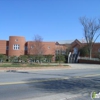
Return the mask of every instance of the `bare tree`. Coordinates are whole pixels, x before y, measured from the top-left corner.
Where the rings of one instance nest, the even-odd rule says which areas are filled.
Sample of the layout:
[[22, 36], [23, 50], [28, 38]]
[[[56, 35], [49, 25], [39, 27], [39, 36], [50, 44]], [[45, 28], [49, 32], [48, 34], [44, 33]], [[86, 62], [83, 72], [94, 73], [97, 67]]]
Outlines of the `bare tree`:
[[98, 32], [100, 29], [100, 19], [96, 20], [98, 19], [91, 19], [84, 17], [82, 17], [79, 19], [81, 24], [82, 24], [84, 32], [84, 36], [86, 40], [88, 46], [89, 54], [90, 59], [92, 56], [92, 51], [93, 45], [96, 41], [99, 36], [100, 36], [100, 32]]
[[43, 55], [45, 51], [43, 41], [42, 37], [38, 35], [35, 35], [34, 38], [34, 44], [33, 42], [34, 47], [34, 51], [35, 55]]
[[35, 57], [36, 57], [39, 61], [44, 54], [45, 52], [45, 50], [42, 37], [38, 35], [35, 35], [33, 41], [29, 42], [29, 45], [28, 50], [29, 54], [34, 56]]

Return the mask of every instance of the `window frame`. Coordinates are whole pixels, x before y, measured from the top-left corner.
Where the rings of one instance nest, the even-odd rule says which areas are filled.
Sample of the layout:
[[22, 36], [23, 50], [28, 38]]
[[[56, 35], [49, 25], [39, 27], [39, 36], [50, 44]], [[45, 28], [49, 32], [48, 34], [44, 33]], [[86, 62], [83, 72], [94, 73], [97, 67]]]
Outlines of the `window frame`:
[[18, 44], [14, 44], [13, 46], [13, 50], [20, 50], [20, 45]]

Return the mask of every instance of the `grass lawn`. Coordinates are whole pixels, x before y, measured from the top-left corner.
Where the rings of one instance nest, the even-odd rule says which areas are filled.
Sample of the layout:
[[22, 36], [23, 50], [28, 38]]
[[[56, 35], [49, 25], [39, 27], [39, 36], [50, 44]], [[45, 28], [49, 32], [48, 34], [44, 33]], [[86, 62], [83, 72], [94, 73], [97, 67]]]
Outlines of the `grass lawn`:
[[52, 63], [46, 63], [42, 64], [44, 63], [40, 64], [35, 64], [23, 63], [24, 64], [20, 63], [0, 63], [0, 67], [55, 67], [59, 66], [57, 67], [62, 66], [67, 66], [68, 68], [68, 65], [66, 64]]

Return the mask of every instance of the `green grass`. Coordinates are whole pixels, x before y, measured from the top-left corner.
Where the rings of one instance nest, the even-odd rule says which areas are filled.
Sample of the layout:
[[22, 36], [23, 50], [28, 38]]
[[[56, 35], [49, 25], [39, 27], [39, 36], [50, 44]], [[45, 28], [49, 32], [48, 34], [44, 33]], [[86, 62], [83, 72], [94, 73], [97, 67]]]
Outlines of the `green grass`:
[[0, 64], [0, 67], [21, 67], [21, 65], [19, 64]]
[[26, 66], [33, 67], [51, 67], [60, 66], [58, 65], [45, 65], [33, 64], [29, 64]]
[[[56, 66], [62, 66], [58, 64], [57, 64], [51, 65], [53, 64], [47, 64], [49, 63], [45, 64], [40, 65], [42, 64], [34, 64], [24, 63], [26, 64], [18, 63], [0, 63], [0, 67], [56, 67], [54, 66], [58, 67]], [[69, 66], [67, 65], [63, 65], [64, 66]]]

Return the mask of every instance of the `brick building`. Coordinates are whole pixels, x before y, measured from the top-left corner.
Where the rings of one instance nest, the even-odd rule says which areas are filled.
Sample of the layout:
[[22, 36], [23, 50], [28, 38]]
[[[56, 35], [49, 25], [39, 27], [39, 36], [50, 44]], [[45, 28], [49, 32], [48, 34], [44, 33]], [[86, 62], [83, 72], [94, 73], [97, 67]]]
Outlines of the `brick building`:
[[[9, 36], [9, 40], [0, 40], [0, 54], [3, 54], [9, 56], [15, 56], [26, 55], [30, 54], [34, 55], [35, 53], [34, 48], [35, 50], [34, 43], [36, 42], [32, 41], [27, 41], [26, 42], [25, 37], [17, 36]], [[55, 58], [55, 55], [58, 54], [65, 54], [66, 52], [66, 48], [67, 50], [70, 46], [72, 50], [73, 48], [73, 51], [77, 51], [86, 44], [87, 43], [85, 43], [82, 41], [75, 39], [77, 40], [72, 41], [68, 41], [60, 42], [62, 41], [54, 42], [42, 42], [43, 48], [43, 52], [42, 50], [43, 55], [53, 55], [53, 58]], [[95, 54], [99, 52], [100, 52], [100, 43], [95, 43], [93, 47], [93, 51], [92, 54], [95, 58]]]
[[[76, 39], [77, 40], [75, 40], [71, 43], [70, 44], [71, 50], [72, 52], [77, 51], [81, 50], [79, 49], [87, 45], [87, 43]], [[100, 53], [100, 43], [96, 43], [93, 45], [92, 52], [92, 57], [96, 57], [94, 58], [98, 57], [98, 53]]]
[[[15, 56], [26, 55], [30, 54], [31, 55], [35, 55], [35, 45], [34, 47], [35, 43], [34, 41], [26, 41], [24, 37], [18, 36], [9, 36], [9, 40], [8, 41], [6, 40], [0, 40], [0, 54], [3, 54], [9, 56]], [[53, 55], [53, 59], [54, 58], [56, 53], [55, 53], [57, 49], [58, 51], [62, 50], [64, 54], [65, 50], [66, 52], [66, 47], [62, 45], [56, 45], [56, 42], [42, 42], [43, 48], [42, 52], [44, 56], [45, 55]], [[40, 49], [39, 47], [38, 49]]]

